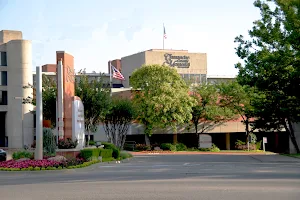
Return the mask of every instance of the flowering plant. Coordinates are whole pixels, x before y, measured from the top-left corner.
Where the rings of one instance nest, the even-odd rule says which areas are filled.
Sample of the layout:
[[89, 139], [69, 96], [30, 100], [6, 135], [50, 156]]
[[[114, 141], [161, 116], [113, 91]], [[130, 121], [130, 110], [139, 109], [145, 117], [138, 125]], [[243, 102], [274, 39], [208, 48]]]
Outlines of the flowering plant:
[[54, 167], [58, 167], [63, 163], [59, 162], [50, 160], [46, 160], [44, 159], [42, 160], [28, 160], [20, 161], [10, 160], [8, 161], [0, 162], [0, 168], [18, 168], [20, 169], [32, 167], [34, 168], [37, 167], [41, 168]]

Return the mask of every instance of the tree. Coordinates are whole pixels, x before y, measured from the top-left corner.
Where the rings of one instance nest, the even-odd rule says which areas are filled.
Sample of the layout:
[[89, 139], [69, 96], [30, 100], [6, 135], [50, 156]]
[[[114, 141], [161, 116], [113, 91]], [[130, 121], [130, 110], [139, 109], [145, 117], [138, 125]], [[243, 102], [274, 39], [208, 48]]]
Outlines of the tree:
[[91, 132], [95, 132], [97, 130], [97, 126], [109, 110], [110, 100], [110, 92], [109, 88], [104, 88], [102, 78], [95, 78], [90, 81], [86, 75], [81, 74], [79, 80], [75, 85], [75, 92], [76, 96], [80, 97], [84, 106], [84, 110], [85, 128], [88, 133], [88, 138], [87, 145], [89, 145], [90, 137]]
[[117, 98], [119, 99], [115, 98], [111, 101], [110, 109], [109, 110], [105, 115], [103, 120], [104, 124], [104, 129], [109, 140], [113, 144], [120, 149], [124, 149], [123, 148], [130, 125], [135, 116], [135, 109], [131, 100], [127, 99]]
[[[195, 128], [195, 132], [198, 138], [199, 143], [199, 135], [210, 129], [227, 121], [235, 117], [235, 113], [229, 108], [225, 106], [221, 106], [219, 102], [219, 94], [216, 85], [207, 84], [205, 85], [199, 85], [194, 87], [193, 90], [192, 97], [196, 100], [197, 104], [193, 106], [192, 111], [192, 122]], [[200, 130], [198, 129], [200, 124]]]
[[[57, 88], [56, 83], [54, 79], [43, 74], [42, 77], [42, 88], [43, 108], [43, 115], [44, 119], [49, 120], [51, 120], [51, 123], [54, 128], [56, 124], [56, 104]], [[23, 103], [29, 103], [34, 105], [35, 107], [36, 103], [36, 89], [34, 85], [29, 85], [24, 88], [29, 87], [33, 89], [33, 98], [24, 98]]]
[[263, 92], [265, 97], [262, 104], [257, 105], [260, 109], [257, 116], [257, 122], [258, 128], [265, 130], [281, 130], [284, 128], [289, 135], [296, 150], [299, 154], [300, 150], [295, 137], [293, 123], [298, 123], [300, 120], [300, 95], [299, 91], [300, 85], [300, 31], [300, 16], [299, 12], [300, 8], [300, 4], [299, 0], [274, 0], [264, 1], [258, 0], [253, 4], [261, 11], [261, 19], [254, 22], [254, 27], [249, 32], [250, 40], [245, 40], [243, 36], [239, 36], [235, 40], [238, 44], [236, 51], [237, 55], [243, 60], [243, 64], [239, 63], [235, 66], [240, 70], [237, 79], [240, 84], [254, 87]]
[[189, 96], [188, 92], [189, 88], [183, 79], [179, 75], [176, 70], [167, 66], [153, 65], [145, 65], [134, 71], [130, 79], [130, 84], [134, 89], [138, 90], [133, 98], [133, 102], [137, 105], [137, 116], [138, 121], [145, 125], [145, 132], [146, 136], [151, 136], [154, 127], [164, 128], [167, 127], [171, 127], [175, 133], [174, 139], [176, 143], [176, 131], [177, 125], [186, 123], [190, 121], [192, 117], [191, 112], [195, 101]]
[[252, 105], [256, 102], [257, 103], [261, 98], [260, 94], [259, 93], [255, 91], [255, 89], [247, 86], [243, 86], [238, 83], [239, 82], [234, 81], [233, 82], [219, 83], [218, 87], [220, 94], [220, 104], [225, 107], [232, 109], [234, 113], [235, 113], [240, 117], [242, 122], [245, 126], [246, 138], [246, 142], [248, 142], [249, 136], [250, 134], [254, 132], [256, 126], [253, 126], [254, 119], [255, 115], [255, 107]]

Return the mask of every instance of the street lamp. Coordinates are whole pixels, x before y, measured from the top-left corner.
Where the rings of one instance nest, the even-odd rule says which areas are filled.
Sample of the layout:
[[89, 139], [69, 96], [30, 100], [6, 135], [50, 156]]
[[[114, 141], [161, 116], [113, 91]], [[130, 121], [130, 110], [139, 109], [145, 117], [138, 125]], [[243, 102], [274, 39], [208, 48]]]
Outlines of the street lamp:
[[23, 104], [23, 97], [14, 97], [14, 99], [19, 100], [21, 100], [21, 105], [22, 119], [22, 148], [24, 148], [24, 126], [23, 125], [24, 121], [23, 123], [24, 119]]

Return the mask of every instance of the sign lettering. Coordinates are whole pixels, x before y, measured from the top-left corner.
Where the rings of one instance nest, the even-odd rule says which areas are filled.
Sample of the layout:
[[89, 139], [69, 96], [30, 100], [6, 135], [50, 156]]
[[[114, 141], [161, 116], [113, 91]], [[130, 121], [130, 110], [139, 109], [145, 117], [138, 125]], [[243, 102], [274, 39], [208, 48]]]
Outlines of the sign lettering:
[[190, 57], [188, 56], [173, 56], [173, 54], [166, 53], [165, 55], [164, 53], [165, 61], [163, 64], [166, 64], [172, 67], [185, 68], [189, 68], [190, 66]]
[[67, 67], [66, 82], [70, 82], [74, 83], [75, 81], [75, 70], [70, 68], [68, 65]]

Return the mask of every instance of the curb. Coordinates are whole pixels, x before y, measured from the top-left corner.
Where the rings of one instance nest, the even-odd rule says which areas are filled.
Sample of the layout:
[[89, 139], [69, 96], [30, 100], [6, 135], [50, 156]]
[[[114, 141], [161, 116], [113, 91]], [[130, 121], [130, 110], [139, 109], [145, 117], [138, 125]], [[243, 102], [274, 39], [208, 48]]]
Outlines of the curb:
[[131, 152], [131, 154], [135, 156], [142, 155], [278, 155], [278, 153], [266, 152], [230, 152], [148, 152], [142, 151], [144, 152]]

